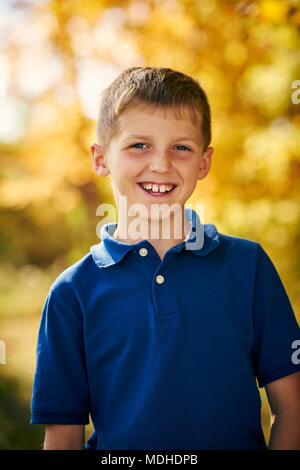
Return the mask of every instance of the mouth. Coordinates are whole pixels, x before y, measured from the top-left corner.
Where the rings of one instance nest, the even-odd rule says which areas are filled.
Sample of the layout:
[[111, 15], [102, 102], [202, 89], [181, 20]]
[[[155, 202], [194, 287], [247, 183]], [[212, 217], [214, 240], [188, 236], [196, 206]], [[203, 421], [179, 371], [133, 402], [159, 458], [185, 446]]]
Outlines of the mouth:
[[[170, 196], [174, 191], [176, 189], [177, 185], [169, 183], [157, 185], [153, 184], [152, 185], [145, 183], [137, 183], [138, 185], [142, 190], [142, 191], [152, 198], [166, 198]], [[148, 185], [148, 189], [146, 189], [147, 187]]]

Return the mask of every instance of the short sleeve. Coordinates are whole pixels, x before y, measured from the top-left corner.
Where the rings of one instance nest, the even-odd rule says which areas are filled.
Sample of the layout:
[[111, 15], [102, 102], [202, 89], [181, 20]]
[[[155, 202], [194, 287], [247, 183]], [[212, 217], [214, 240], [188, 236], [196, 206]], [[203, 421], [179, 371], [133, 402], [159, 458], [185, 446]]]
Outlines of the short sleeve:
[[81, 308], [75, 293], [68, 282], [57, 282], [51, 287], [45, 302], [39, 329], [36, 353], [36, 367], [33, 385], [31, 404], [31, 424], [89, 424], [89, 393], [85, 363], [83, 336], [83, 321]]
[[293, 358], [295, 356], [293, 346], [300, 338], [300, 330], [287, 294], [275, 267], [267, 254], [258, 243], [256, 263], [256, 270], [254, 292], [253, 317], [254, 326], [253, 359], [255, 374], [260, 388], [264, 387], [268, 383], [296, 372], [300, 370], [300, 366], [299, 361], [294, 361]]

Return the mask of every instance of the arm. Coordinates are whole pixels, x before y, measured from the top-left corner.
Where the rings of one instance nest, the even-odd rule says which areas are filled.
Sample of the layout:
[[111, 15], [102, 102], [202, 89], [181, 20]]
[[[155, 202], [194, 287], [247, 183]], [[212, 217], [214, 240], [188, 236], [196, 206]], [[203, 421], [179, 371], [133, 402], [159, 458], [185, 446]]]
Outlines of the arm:
[[300, 372], [295, 373], [274, 381], [266, 385], [266, 391], [270, 407], [271, 415], [271, 432], [269, 444], [269, 450], [300, 450]]
[[46, 428], [44, 444], [43, 450], [83, 450], [85, 442], [85, 425], [47, 425]]

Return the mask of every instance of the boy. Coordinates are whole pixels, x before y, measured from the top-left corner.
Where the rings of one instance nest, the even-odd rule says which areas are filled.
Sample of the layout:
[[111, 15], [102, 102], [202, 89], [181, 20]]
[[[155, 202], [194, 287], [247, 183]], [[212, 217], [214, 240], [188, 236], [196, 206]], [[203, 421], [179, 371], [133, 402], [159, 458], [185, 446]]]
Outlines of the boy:
[[[101, 227], [101, 243], [92, 246], [89, 254], [61, 273], [51, 286], [42, 315], [37, 348], [37, 365], [33, 389], [31, 423], [47, 424], [44, 449], [83, 449], [84, 445], [84, 427], [91, 416], [95, 429], [85, 449], [267, 449], [260, 422], [261, 402], [257, 386], [266, 388], [273, 420], [269, 449], [300, 449], [300, 391], [299, 328], [284, 288], [273, 264], [259, 243], [219, 233], [213, 224], [201, 224], [197, 212], [183, 206], [194, 190], [197, 181], [206, 177], [210, 168], [213, 149], [210, 145], [210, 110], [205, 93], [195, 80], [179, 72], [164, 68], [134, 67], [123, 72], [103, 93], [97, 128], [98, 144], [91, 145], [94, 169], [100, 177], [111, 175], [119, 222], [106, 224]], [[140, 232], [135, 224], [137, 207], [141, 209]], [[163, 225], [167, 221], [171, 229], [165, 237]]]

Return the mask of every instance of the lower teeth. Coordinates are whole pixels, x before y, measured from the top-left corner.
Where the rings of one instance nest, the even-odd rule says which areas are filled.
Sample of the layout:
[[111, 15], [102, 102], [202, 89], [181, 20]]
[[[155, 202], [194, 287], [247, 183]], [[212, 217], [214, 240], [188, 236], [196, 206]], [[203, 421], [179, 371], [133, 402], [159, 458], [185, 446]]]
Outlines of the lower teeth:
[[159, 192], [155, 192], [151, 190], [147, 190], [147, 191], [152, 193], [155, 194], [166, 194], [171, 191]]

